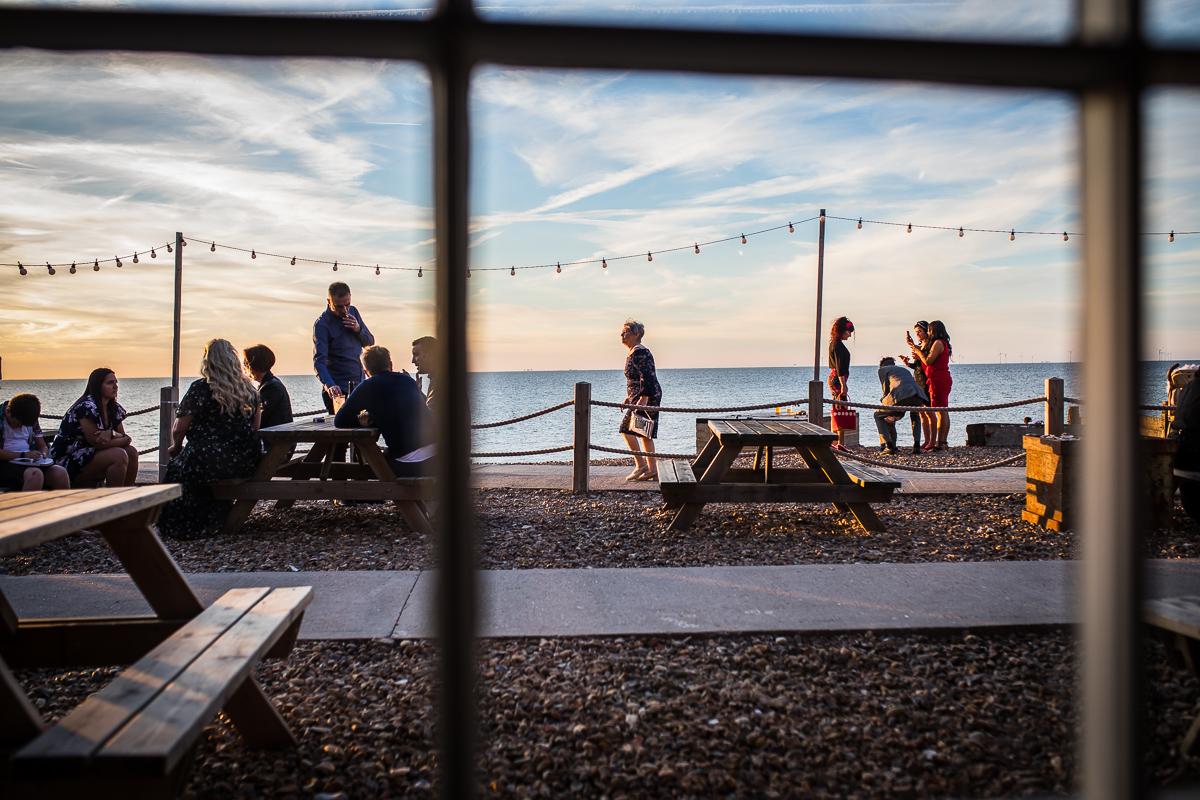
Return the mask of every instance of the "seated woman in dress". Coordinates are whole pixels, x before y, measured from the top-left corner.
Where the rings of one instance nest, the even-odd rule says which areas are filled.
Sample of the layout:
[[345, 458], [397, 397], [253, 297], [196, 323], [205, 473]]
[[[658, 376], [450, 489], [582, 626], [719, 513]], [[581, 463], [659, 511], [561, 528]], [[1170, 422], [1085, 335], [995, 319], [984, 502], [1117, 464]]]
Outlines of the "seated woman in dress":
[[260, 428], [266, 428], [292, 422], [293, 417], [289, 394], [285, 386], [271, 371], [276, 361], [274, 353], [265, 344], [259, 344], [246, 349], [243, 353], [245, 367], [257, 384], [262, 406]]
[[208, 484], [219, 480], [251, 477], [262, 457], [258, 433], [261, 410], [259, 396], [243, 370], [237, 352], [226, 339], [213, 339], [206, 345], [199, 370], [202, 377], [191, 384], [180, 403], [172, 432], [172, 444], [168, 451], [172, 460], [166, 471], [165, 482], [182, 484], [182, 496], [164, 505], [158, 524], [160, 533], [176, 539], [196, 539], [212, 536], [220, 530], [233, 506], [233, 501], [215, 499]]
[[115, 373], [109, 368], [98, 368], [90, 374], [83, 394], [71, 407], [64, 416], [50, 450], [50, 457], [68, 473], [72, 486], [105, 480], [109, 488], [134, 485], [138, 471], [138, 453], [122, 426], [127, 412], [117, 401], [119, 385]]
[[54, 464], [47, 458], [48, 450], [38, 423], [41, 408], [39, 398], [30, 394], [18, 394], [10, 400], [0, 404], [0, 429], [2, 433], [2, 447], [0, 451], [0, 486], [19, 491], [35, 491], [45, 488], [62, 490], [69, 488], [69, 478], [64, 468]]

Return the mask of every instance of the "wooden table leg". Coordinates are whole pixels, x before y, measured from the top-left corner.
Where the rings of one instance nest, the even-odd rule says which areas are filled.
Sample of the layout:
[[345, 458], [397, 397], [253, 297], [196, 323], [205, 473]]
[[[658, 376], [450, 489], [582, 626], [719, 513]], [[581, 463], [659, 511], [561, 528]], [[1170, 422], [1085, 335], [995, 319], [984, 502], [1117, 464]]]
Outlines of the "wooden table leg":
[[706, 443], [692, 465], [694, 474], [699, 475], [703, 474], [704, 472], [712, 462], [720, 448], [720, 442], [714, 434]]
[[41, 714], [25, 694], [21, 686], [3, 661], [0, 661], [0, 749], [14, 749], [32, 740], [42, 733], [45, 729]]
[[226, 702], [222, 710], [228, 716], [247, 746], [253, 749], [271, 749], [293, 747], [297, 744], [296, 738], [271, 700], [267, 697], [256, 679], [250, 674]]
[[[832, 484], [839, 485], [854, 485], [840, 463], [828, 448], [819, 446], [811, 448], [812, 454], [820, 468]], [[865, 531], [886, 531], [886, 527], [878, 517], [869, 504], [865, 503], [834, 504], [840, 512], [844, 510], [839, 506], [845, 506], [845, 510], [852, 514]]]
[[[394, 500], [395, 505], [402, 517], [413, 530], [428, 537], [434, 536], [434, 529], [424, 509], [414, 500]], [[359, 445], [358, 451], [364, 460], [371, 468], [376, 477], [382, 481], [396, 481], [396, 476], [376, 442], [363, 441]]]
[[[317, 463], [328, 457], [332, 449], [332, 445], [319, 443], [314, 443], [309, 452], [304, 455], [303, 463]], [[295, 505], [296, 500], [277, 500], [273, 506], [273, 510], [283, 510], [291, 508]], [[308, 480], [305, 478], [292, 478], [292, 480]]]
[[203, 611], [204, 606], [190, 586], [177, 564], [150, 526], [157, 519], [159, 508], [153, 508], [98, 527], [133, 581], [157, 615], [164, 619], [191, 618]]
[[[728, 444], [722, 443], [701, 477], [697, 480], [697, 484], [711, 484], [718, 483], [741, 452], [742, 446], [740, 438], [733, 441], [733, 437], [727, 437]], [[673, 531], [686, 531], [703, 510], [705, 504], [701, 502], [687, 502], [682, 505], [667, 529]], [[715, 436], [710, 442], [717, 440]], [[709, 449], [706, 444], [705, 450]]]
[[[293, 444], [283, 441], [273, 441], [269, 447], [255, 472], [249, 480], [254, 481], [269, 481], [282, 464], [287, 460], [288, 452]], [[239, 530], [248, 518], [257, 503], [256, 499], [236, 500], [225, 523], [217, 535], [235, 534]]]

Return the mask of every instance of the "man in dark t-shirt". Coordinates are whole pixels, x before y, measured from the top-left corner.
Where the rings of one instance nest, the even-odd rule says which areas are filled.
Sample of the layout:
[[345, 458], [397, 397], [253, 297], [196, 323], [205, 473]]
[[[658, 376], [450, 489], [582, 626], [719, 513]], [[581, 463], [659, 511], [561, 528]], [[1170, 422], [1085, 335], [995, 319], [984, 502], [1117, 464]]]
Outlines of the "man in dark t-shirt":
[[333, 420], [336, 427], [347, 428], [370, 426], [379, 428], [387, 448], [385, 455], [396, 474], [401, 477], [412, 477], [428, 473], [433, 454], [432, 437], [433, 418], [414, 380], [406, 374], [393, 371], [390, 352], [383, 346], [370, 346], [363, 350], [361, 360], [368, 378], [353, 390]]

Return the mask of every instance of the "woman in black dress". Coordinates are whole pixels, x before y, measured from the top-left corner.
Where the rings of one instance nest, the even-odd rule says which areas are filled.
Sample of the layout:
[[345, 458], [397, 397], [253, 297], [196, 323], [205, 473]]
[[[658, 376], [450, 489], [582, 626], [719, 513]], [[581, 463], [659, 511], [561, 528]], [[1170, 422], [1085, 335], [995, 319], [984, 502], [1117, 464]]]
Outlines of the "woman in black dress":
[[183, 496], [164, 505], [158, 524], [161, 534], [178, 539], [198, 539], [214, 535], [224, 523], [233, 505], [233, 501], [215, 499], [208, 484], [218, 480], [251, 477], [259, 462], [261, 451], [258, 435], [261, 407], [258, 394], [242, 369], [242, 363], [232, 345], [224, 339], [214, 339], [207, 344], [200, 365], [201, 378], [192, 383], [179, 406], [172, 434], [173, 443], [168, 452], [173, 457], [165, 476], [166, 483], [181, 483]]
[[285, 386], [271, 371], [276, 361], [274, 353], [265, 344], [259, 344], [246, 349], [243, 354], [245, 367], [257, 384], [262, 407], [260, 428], [267, 428], [293, 421], [293, 417], [289, 394]]
[[[641, 343], [645, 330], [644, 325], [631, 318], [626, 320], [620, 335], [621, 341], [629, 350], [624, 370], [627, 380], [626, 404], [656, 407], [661, 404], [662, 390], [656, 376], [654, 359], [650, 351]], [[645, 453], [654, 453], [654, 439], [657, 435], [659, 411], [636, 411], [643, 420], [649, 418], [652, 424], [648, 435], [633, 432], [630, 427], [635, 409], [628, 409], [623, 417], [619, 430], [624, 437], [630, 450], [638, 451], [640, 442]], [[629, 481], [658, 479], [657, 460], [639, 455], [634, 455], [635, 469], [625, 478]]]
[[50, 450], [50, 456], [57, 465], [65, 468], [73, 486], [106, 480], [109, 488], [134, 485], [138, 472], [138, 455], [130, 436], [126, 434], [123, 427], [126, 411], [117, 401], [118, 381], [114, 372], [107, 368], [98, 368], [89, 375], [84, 394], [75, 402], [64, 416]]

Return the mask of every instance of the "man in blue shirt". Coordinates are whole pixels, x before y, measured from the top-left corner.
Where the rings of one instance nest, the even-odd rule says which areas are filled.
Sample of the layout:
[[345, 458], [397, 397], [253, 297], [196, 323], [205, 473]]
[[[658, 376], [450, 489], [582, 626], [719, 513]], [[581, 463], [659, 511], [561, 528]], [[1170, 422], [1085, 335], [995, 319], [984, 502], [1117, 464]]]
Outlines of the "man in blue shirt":
[[335, 426], [341, 428], [371, 426], [379, 429], [387, 447], [385, 456], [398, 477], [413, 477], [428, 473], [435, 449], [432, 445], [433, 418], [414, 380], [404, 372], [394, 372], [389, 351], [381, 346], [370, 346], [363, 351], [361, 361], [369, 378], [354, 389], [334, 419]]
[[313, 340], [314, 350], [314, 370], [322, 385], [322, 399], [327, 412], [334, 413], [332, 398], [349, 394], [349, 381], [362, 382], [363, 374], [359, 359], [364, 347], [373, 345], [375, 340], [351, 301], [351, 293], [348, 285], [342, 282], [334, 282], [328, 288], [328, 307], [314, 324]]

